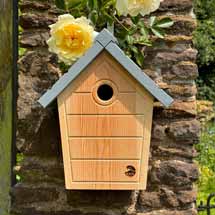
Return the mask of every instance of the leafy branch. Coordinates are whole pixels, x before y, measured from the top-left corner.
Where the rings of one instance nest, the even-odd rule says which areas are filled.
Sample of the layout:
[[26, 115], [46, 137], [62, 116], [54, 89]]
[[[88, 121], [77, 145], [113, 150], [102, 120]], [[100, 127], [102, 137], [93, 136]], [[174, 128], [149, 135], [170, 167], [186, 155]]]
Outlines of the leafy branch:
[[150, 17], [149, 20], [145, 20], [139, 15], [135, 17], [129, 17], [129, 25], [123, 21], [125, 17], [119, 17], [115, 8], [115, 0], [55, 0], [56, 6], [70, 13], [75, 17], [85, 16], [90, 19], [96, 31], [101, 31], [105, 27], [107, 27], [107, 24], [117, 26], [114, 30], [114, 36], [118, 39], [120, 47], [124, 50], [127, 55], [135, 61], [138, 65], [143, 66], [144, 60], [144, 56], [143, 47], [151, 46], [153, 45], [152, 34], [159, 38], [163, 39], [165, 35], [165, 30], [171, 27], [174, 23], [171, 19], [166, 17], [159, 19], [154, 16]]

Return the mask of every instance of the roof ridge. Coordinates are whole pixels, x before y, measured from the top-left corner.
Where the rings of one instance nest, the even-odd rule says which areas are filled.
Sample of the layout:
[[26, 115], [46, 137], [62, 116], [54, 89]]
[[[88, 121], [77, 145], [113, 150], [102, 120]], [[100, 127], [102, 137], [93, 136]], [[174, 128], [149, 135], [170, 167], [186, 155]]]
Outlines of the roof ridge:
[[118, 40], [112, 35], [114, 34], [111, 34], [105, 27], [97, 36], [95, 39], [95, 41], [99, 42], [103, 47], [105, 47], [111, 42], [117, 43], [118, 45]]
[[157, 99], [164, 105], [167, 107], [171, 105], [174, 100], [164, 90], [160, 89], [157, 85], [148, 75], [144, 73], [140, 67], [127, 56], [125, 54], [121, 48], [117, 44], [117, 40], [107, 29], [103, 29], [100, 33], [96, 38], [93, 46], [77, 61], [70, 67], [69, 71], [65, 74], [52, 86], [51, 90], [48, 90], [38, 101], [43, 107], [47, 107], [76, 77], [97, 57], [103, 50], [106, 50], [118, 63], [122, 65], [127, 72], [137, 81], [152, 95]]

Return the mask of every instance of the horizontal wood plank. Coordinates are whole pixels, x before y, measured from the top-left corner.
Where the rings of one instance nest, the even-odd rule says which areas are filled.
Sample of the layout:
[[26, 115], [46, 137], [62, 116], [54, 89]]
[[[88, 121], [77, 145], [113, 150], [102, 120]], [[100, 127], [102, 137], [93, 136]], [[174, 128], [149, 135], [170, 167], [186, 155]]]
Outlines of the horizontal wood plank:
[[70, 155], [71, 159], [141, 159], [142, 138], [70, 138], [69, 141]]
[[146, 188], [143, 188], [141, 184], [137, 183], [127, 182], [95, 182], [97, 183], [91, 182], [73, 182], [71, 186], [67, 187], [67, 189], [78, 190], [143, 190]]
[[67, 115], [68, 133], [70, 137], [122, 137], [142, 137], [143, 135], [143, 116], [141, 115]]
[[[127, 182], [137, 182], [139, 179], [139, 169], [140, 161], [132, 161], [128, 160], [124, 161], [119, 160], [117, 161], [113, 160], [115, 161], [87, 160], [73, 160], [71, 161], [72, 165], [72, 169], [73, 181], [76, 182], [122, 182], [120, 181]], [[128, 166], [132, 166], [136, 169], [136, 173], [133, 177], [126, 175], [127, 169]]]
[[119, 93], [117, 96], [116, 100], [110, 105], [104, 106], [105, 105], [100, 105], [96, 103], [91, 93], [73, 93], [65, 100], [66, 106], [66, 110], [67, 114], [142, 114], [144, 111], [145, 102], [144, 97], [137, 93]]

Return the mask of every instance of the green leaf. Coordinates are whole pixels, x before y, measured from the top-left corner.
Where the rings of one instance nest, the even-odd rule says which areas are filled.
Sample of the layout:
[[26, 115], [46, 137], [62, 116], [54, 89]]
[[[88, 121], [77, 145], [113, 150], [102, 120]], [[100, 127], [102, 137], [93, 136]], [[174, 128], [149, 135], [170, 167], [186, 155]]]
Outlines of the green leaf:
[[132, 54], [130, 50], [125, 50], [125, 54], [130, 58], [132, 58]]
[[134, 17], [131, 17], [132, 22], [135, 24], [136, 24], [140, 21], [141, 17], [141, 15], [138, 15]]
[[66, 65], [64, 62], [60, 62], [59, 65], [60, 70], [64, 73], [67, 73], [70, 67], [71, 66]]
[[57, 7], [63, 10], [66, 10], [66, 4], [65, 0], [55, 0], [55, 3]]
[[110, 15], [105, 11], [104, 10], [103, 15], [105, 18], [107, 24], [107, 22], [111, 25], [112, 25], [114, 21], [113, 17]]
[[134, 38], [132, 36], [128, 35], [127, 34], [126, 39], [129, 45], [132, 45], [134, 42]]
[[98, 10], [98, 0], [93, 0], [94, 4], [94, 10]]
[[155, 36], [159, 37], [159, 38], [163, 39], [165, 34], [164, 33], [161, 29], [155, 28], [151, 28], [151, 30]]
[[16, 176], [17, 183], [18, 182], [22, 181], [21, 180], [21, 176], [17, 175]]
[[99, 2], [101, 5], [101, 9], [105, 9], [106, 10], [110, 8], [111, 6], [115, 6], [115, 0], [108, 0], [105, 2], [99, 1]]
[[117, 28], [113, 29], [115, 30], [115, 35], [116, 37], [121, 39], [121, 41], [125, 41], [128, 34], [128, 32], [123, 28]]
[[132, 52], [137, 54], [139, 51], [137, 47], [135, 46], [129, 46], [129, 47]]
[[163, 28], [168, 28], [174, 25], [174, 23], [172, 19], [167, 17], [168, 18], [164, 18], [160, 20], [156, 23], [156, 27]]
[[87, 5], [89, 9], [89, 11], [92, 11], [94, 8], [94, 0], [88, 0], [88, 4]]
[[27, 49], [25, 48], [23, 48], [19, 47], [19, 56], [22, 56], [26, 53]]
[[136, 61], [138, 65], [142, 67], [144, 63], [144, 55], [143, 54], [139, 49], [138, 53], [134, 53], [134, 56]]
[[93, 10], [89, 15], [88, 17], [92, 22], [95, 26], [97, 22], [99, 17], [98, 18], [98, 14], [96, 10]]
[[138, 29], [139, 28], [135, 25], [134, 25], [130, 28], [129, 29], [129, 35], [132, 35], [136, 33]]
[[72, 8], [77, 9], [79, 8], [77, 7], [80, 7], [83, 2], [82, 0], [66, 0], [67, 5], [68, 9], [74, 9]]
[[149, 33], [148, 29], [144, 26], [145, 27], [141, 27], [140, 32], [142, 35], [143, 36], [146, 38], [148, 38], [149, 34]]
[[87, 0], [87, 2], [86, 0], [89, 11], [96, 10], [98, 10], [98, 1], [96, 0]]
[[140, 20], [137, 24], [137, 26], [141, 28], [141, 27], [145, 27], [145, 24], [143, 20]]
[[138, 38], [137, 38], [134, 43], [139, 45], [152, 46], [152, 42], [147, 38], [143, 36], [142, 36]]
[[153, 17], [150, 17], [149, 24], [151, 27], [155, 25], [154, 24], [156, 23], [157, 18], [155, 16], [151, 16]]

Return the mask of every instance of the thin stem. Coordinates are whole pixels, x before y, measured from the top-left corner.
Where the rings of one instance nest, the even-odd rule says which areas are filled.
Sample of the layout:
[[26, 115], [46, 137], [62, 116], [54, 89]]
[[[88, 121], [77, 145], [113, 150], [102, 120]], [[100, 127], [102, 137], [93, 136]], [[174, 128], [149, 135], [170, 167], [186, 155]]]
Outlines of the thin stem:
[[128, 32], [129, 32], [129, 29], [121, 23], [119, 19], [114, 15], [114, 18], [117, 22], [119, 24]]

